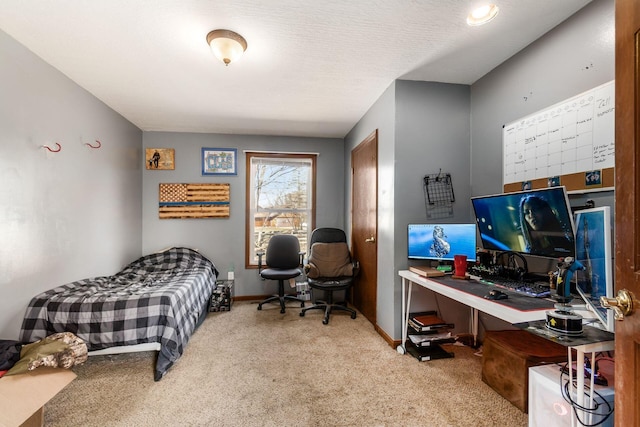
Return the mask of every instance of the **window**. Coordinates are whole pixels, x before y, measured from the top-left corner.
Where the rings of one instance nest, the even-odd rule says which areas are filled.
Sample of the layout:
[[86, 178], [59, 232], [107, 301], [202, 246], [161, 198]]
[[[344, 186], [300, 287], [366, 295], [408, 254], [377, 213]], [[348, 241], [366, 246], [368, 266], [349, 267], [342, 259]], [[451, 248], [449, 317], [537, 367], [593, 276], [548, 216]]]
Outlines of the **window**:
[[247, 152], [246, 157], [247, 184], [246, 251], [246, 267], [259, 265], [256, 253], [266, 251], [269, 240], [274, 234], [294, 234], [299, 238], [301, 250], [305, 251], [315, 223], [315, 190], [316, 154], [293, 154], [255, 153]]

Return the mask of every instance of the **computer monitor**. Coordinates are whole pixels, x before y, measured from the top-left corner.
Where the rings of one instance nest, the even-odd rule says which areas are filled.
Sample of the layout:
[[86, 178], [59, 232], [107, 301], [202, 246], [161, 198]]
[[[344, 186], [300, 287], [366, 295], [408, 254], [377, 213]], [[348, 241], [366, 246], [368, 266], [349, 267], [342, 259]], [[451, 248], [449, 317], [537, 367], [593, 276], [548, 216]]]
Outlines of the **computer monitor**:
[[575, 256], [575, 239], [573, 218], [566, 191], [563, 186], [477, 197], [471, 199], [483, 248], [488, 250], [509, 251], [550, 258], [557, 258]]
[[463, 255], [467, 256], [467, 261], [475, 261], [477, 248], [476, 243], [476, 226], [472, 223], [468, 224], [464, 223], [452, 223], [448, 224], [408, 224], [408, 258], [418, 260], [453, 261], [455, 255]]
[[602, 307], [600, 303], [600, 297], [614, 298], [614, 290], [612, 274], [612, 238], [610, 214], [609, 206], [595, 208], [580, 210], [575, 213], [576, 235], [576, 259], [584, 266], [584, 270], [576, 270], [576, 290], [601, 323], [604, 329], [614, 333], [614, 321], [613, 311]]

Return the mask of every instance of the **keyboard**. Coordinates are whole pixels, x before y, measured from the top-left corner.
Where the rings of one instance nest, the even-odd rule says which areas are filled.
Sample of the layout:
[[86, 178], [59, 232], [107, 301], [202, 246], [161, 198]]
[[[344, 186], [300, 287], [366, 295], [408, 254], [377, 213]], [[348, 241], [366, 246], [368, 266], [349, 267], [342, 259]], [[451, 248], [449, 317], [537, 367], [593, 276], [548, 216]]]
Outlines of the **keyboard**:
[[484, 277], [471, 275], [471, 278], [479, 282], [490, 286], [494, 286], [526, 296], [538, 298], [545, 298], [551, 295], [549, 284], [547, 282], [535, 281], [520, 281], [509, 278], [493, 275]]

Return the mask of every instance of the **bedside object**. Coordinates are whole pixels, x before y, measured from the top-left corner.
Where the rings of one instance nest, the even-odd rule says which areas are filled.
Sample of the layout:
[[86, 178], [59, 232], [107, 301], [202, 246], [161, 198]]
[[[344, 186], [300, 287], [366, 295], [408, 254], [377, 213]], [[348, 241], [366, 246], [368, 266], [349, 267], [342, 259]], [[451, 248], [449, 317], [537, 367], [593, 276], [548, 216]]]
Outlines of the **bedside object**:
[[216, 280], [216, 287], [213, 291], [210, 300], [208, 312], [230, 311], [233, 302], [234, 290], [234, 280]]

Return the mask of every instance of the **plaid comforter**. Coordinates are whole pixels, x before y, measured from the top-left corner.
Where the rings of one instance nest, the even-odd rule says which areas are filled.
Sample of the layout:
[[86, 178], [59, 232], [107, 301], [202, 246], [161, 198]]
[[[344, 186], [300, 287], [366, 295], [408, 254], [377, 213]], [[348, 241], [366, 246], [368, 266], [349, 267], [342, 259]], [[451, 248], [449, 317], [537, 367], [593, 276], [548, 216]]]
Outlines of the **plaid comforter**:
[[98, 277], [77, 281], [50, 290], [33, 297], [27, 309], [22, 326], [20, 340], [25, 343], [36, 341], [57, 332], [72, 332], [86, 342], [89, 351], [112, 347], [148, 343], [161, 343], [161, 348], [157, 359], [154, 378], [159, 381], [181, 355], [203, 312], [207, 311], [208, 303], [218, 272], [212, 262], [194, 250], [183, 248], [172, 248], [161, 253], [144, 256], [126, 266], [123, 270], [112, 276]]

